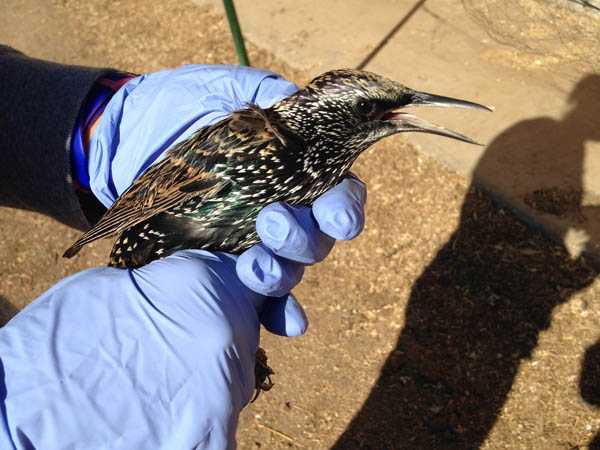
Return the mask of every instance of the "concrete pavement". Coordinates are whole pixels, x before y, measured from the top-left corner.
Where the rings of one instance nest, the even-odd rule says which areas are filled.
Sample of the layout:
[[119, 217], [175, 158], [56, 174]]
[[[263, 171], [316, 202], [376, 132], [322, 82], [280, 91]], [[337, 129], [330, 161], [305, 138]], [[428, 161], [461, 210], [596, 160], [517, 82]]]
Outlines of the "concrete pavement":
[[[595, 206], [600, 203], [600, 75], [593, 75], [599, 66], [600, 42], [593, 38], [600, 23], [600, 16], [585, 13], [581, 8], [564, 7], [566, 2], [515, 1], [510, 4], [489, 0], [482, 2], [442, 0], [397, 1], [381, 0], [345, 0], [292, 2], [279, 0], [237, 0], [236, 5], [246, 39], [271, 52], [293, 67], [315, 75], [332, 68], [364, 66], [368, 70], [389, 76], [416, 89], [467, 99], [495, 106], [494, 114], [456, 110], [418, 110], [419, 115], [465, 133], [488, 145], [480, 148], [427, 135], [407, 134], [406, 139], [456, 172], [473, 178], [532, 223], [541, 225], [566, 243], [573, 255], [585, 249], [600, 257], [600, 217]], [[196, 4], [220, 7], [220, 0], [195, 0]]]

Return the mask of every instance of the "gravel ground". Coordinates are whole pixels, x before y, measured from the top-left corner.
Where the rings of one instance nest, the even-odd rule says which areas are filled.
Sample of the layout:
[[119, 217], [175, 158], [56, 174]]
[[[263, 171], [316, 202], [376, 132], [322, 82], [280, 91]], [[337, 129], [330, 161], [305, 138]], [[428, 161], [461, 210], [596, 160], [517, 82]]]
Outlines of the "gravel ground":
[[[597, 270], [582, 257], [570, 255], [563, 245], [551, 242], [455, 174], [423, 156], [400, 136], [378, 145], [362, 157], [354, 168], [369, 187], [368, 220], [365, 232], [353, 242], [338, 244], [328, 261], [308, 270], [296, 294], [305, 306], [312, 325], [304, 338], [286, 340], [263, 333], [263, 342], [276, 373], [274, 389], [244, 411], [238, 436], [240, 449], [576, 449], [600, 447], [596, 434], [600, 429], [600, 341], [600, 287]], [[235, 63], [225, 22], [219, 14], [184, 1], [142, 2], [7, 0], [9, 13], [0, 18], [0, 39], [36, 56], [72, 63], [117, 67], [132, 71], [149, 71], [186, 63]], [[105, 263], [110, 242], [98, 242], [70, 261], [59, 258], [78, 233], [35, 213], [2, 208], [0, 212], [0, 310], [5, 320], [62, 277], [83, 268]], [[292, 72], [273, 57], [251, 46], [249, 55], [256, 66], [272, 68], [301, 83], [314, 74]], [[448, 151], [470, 151], [466, 145], [448, 141]], [[585, 229], [585, 219], [576, 218], [574, 228]]]

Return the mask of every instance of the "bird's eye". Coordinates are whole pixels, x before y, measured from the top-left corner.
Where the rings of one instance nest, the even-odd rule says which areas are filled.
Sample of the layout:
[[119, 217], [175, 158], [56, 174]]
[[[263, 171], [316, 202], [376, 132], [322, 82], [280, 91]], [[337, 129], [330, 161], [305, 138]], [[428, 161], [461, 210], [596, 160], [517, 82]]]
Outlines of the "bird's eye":
[[366, 100], [359, 100], [356, 106], [357, 110], [361, 115], [366, 116], [370, 115], [374, 110], [375, 106], [374, 104]]

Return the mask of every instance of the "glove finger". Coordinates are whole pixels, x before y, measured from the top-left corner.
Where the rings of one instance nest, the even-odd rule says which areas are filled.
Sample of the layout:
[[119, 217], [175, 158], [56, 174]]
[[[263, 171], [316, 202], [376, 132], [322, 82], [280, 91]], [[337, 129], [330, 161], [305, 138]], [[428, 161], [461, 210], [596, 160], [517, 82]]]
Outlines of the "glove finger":
[[365, 219], [364, 206], [366, 202], [366, 187], [361, 181], [354, 177], [350, 177], [345, 179], [339, 184], [322, 195], [313, 203], [312, 211], [321, 231], [337, 240], [349, 240], [354, 238], [361, 232], [364, 227]]
[[260, 314], [260, 320], [267, 330], [273, 333], [281, 336], [294, 337], [300, 336], [306, 332], [308, 325], [308, 320], [302, 307], [291, 293], [285, 296], [277, 298], [271, 298], [267, 299]]
[[279, 202], [268, 205], [262, 209], [257, 218], [256, 226], [257, 232], [263, 243], [272, 250], [275, 254], [287, 259], [305, 264], [313, 264], [323, 260], [331, 250], [335, 240], [320, 231], [314, 219], [310, 208], [302, 207], [293, 207], [283, 203]]
[[263, 244], [259, 244], [252, 247], [240, 255], [236, 263], [236, 271], [239, 278], [248, 288], [258, 293], [266, 296], [279, 297], [283, 296], [290, 292], [300, 281], [304, 272], [304, 267], [303, 265], [278, 256], [274, 254]]

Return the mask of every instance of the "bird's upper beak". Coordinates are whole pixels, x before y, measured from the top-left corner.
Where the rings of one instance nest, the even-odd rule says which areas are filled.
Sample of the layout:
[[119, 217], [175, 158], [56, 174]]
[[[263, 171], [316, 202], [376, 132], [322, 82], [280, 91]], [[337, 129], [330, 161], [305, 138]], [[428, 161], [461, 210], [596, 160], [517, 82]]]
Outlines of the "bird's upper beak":
[[493, 108], [469, 101], [442, 96], [411, 90], [404, 88], [402, 95], [402, 100], [399, 102], [401, 106], [384, 114], [381, 120], [392, 121], [398, 133], [408, 131], [435, 134], [452, 138], [476, 145], [482, 145], [465, 135], [445, 128], [426, 121], [408, 113], [398, 111], [397, 109], [408, 106], [427, 106], [454, 107], [492, 111]]

